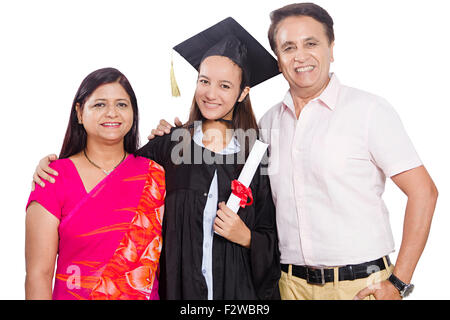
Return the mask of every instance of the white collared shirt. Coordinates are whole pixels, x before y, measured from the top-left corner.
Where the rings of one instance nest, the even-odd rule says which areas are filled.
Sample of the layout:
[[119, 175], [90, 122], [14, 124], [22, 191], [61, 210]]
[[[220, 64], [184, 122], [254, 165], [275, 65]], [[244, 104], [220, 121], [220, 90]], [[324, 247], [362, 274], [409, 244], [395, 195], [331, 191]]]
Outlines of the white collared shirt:
[[[209, 189], [207, 201], [203, 214], [203, 245], [202, 268], [202, 273], [206, 281], [208, 292], [208, 300], [213, 300], [213, 288], [212, 265], [212, 251], [214, 230], [213, 228], [216, 215], [218, 208], [218, 188], [217, 171], [215, 171], [214, 176]], [[226, 155], [236, 153], [240, 151], [240, 147], [236, 137], [233, 137], [225, 149], [217, 153]], [[201, 147], [205, 147], [202, 142], [203, 136], [202, 126], [200, 125], [196, 127], [193, 138], [194, 142]]]
[[292, 96], [289, 91], [282, 102], [270, 109], [260, 121], [262, 139], [270, 144], [269, 173], [276, 214], [281, 260], [285, 264], [316, 266], [336, 266], [361, 263], [377, 259], [394, 251], [394, 243], [387, 209], [382, 198], [386, 178], [417, 167], [422, 164], [394, 109], [382, 98], [341, 84], [335, 75], [331, 75], [330, 83], [321, 95], [307, 104], [297, 120]]

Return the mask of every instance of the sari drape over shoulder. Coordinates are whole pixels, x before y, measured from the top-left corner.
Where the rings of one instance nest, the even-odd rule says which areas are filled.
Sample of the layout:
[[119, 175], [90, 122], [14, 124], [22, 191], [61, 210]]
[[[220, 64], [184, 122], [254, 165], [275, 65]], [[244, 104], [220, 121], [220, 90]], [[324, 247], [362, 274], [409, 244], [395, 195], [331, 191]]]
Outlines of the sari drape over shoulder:
[[57, 265], [53, 295], [53, 299], [131, 299], [136, 300], [159, 299], [158, 288], [159, 261], [162, 244], [161, 229], [164, 210], [165, 186], [164, 169], [152, 160], [130, 156], [92, 190], [87, 193], [75, 167], [70, 159], [63, 159], [53, 162], [51, 166], [60, 172], [55, 184], [49, 184], [44, 188], [38, 187], [31, 193], [27, 206], [35, 200], [60, 220], [59, 229], [59, 243]]

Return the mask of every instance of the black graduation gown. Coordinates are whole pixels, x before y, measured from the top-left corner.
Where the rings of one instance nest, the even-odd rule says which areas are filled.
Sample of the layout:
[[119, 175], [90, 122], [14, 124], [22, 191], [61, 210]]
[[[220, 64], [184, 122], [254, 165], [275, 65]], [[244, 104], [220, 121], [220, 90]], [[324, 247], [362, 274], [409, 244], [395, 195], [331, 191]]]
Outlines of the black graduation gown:
[[[171, 155], [178, 141], [171, 141], [171, 135], [181, 129], [177, 129], [161, 137], [156, 137], [139, 150], [138, 154], [152, 159], [164, 167], [166, 180], [166, 196], [163, 223], [163, 244], [160, 261], [160, 299], [193, 300], [207, 299], [207, 285], [202, 273], [203, 237], [203, 214], [214, 173], [217, 169], [218, 187], [218, 200], [226, 202], [231, 192], [231, 181], [238, 178], [242, 165], [236, 165], [237, 155], [220, 155], [199, 146], [189, 138], [186, 150], [191, 150], [184, 155], [194, 164], [174, 164]], [[212, 253], [213, 299], [252, 299], [279, 299], [278, 281], [281, 275], [278, 244], [275, 220], [275, 209], [272, 199], [268, 176], [260, 174], [261, 164], [250, 185], [254, 200], [253, 204], [239, 210], [238, 214], [251, 231], [251, 247], [247, 249], [214, 233]], [[234, 159], [233, 164], [227, 164], [230, 159]], [[204, 153], [205, 157], [198, 156]]]

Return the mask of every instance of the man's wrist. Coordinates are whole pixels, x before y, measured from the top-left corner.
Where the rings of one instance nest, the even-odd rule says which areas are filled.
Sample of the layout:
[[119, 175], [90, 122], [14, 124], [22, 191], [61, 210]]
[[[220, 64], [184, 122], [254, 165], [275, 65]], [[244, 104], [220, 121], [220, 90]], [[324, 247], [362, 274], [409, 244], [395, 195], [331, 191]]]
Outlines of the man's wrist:
[[401, 280], [393, 274], [391, 274], [391, 275], [388, 279], [389, 282], [397, 289], [400, 294], [401, 297], [404, 298], [408, 297], [413, 291], [414, 287], [414, 285], [410, 283], [406, 283]]

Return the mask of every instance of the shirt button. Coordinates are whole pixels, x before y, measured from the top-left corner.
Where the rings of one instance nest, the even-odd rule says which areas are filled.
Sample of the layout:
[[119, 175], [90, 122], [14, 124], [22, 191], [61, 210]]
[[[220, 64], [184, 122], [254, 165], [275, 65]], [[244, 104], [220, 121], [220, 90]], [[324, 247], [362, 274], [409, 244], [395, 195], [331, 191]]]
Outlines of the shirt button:
[[204, 268], [202, 271], [203, 274], [206, 274], [206, 270]]
[[210, 194], [208, 196], [209, 198], [213, 198], [211, 197], [214, 195]]

